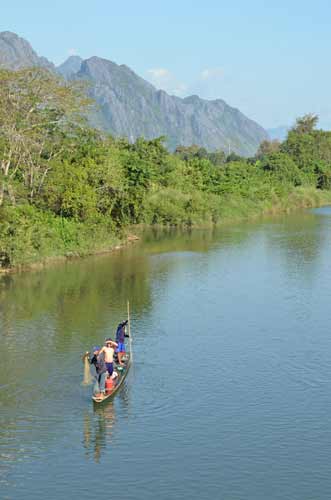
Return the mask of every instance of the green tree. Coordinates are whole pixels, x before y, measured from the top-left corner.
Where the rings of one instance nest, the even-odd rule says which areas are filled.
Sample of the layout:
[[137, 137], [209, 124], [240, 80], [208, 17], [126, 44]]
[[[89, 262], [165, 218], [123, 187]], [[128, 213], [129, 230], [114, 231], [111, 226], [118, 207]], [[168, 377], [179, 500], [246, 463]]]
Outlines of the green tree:
[[208, 154], [208, 158], [213, 165], [218, 166], [222, 166], [225, 164], [226, 160], [226, 155], [224, 151], [222, 150], [217, 150]]
[[325, 190], [330, 190], [331, 188], [331, 164], [327, 164], [322, 161], [320, 161], [315, 164], [315, 171], [317, 178], [317, 188]]
[[260, 145], [256, 154], [256, 158], [260, 159], [266, 156], [275, 153], [277, 153], [280, 149], [281, 142], [276, 139], [271, 141], [267, 140], [262, 141]]
[[239, 155], [233, 152], [231, 152], [226, 158], [226, 163], [236, 162], [240, 162], [242, 159]]
[[292, 158], [288, 155], [286, 153], [276, 152], [265, 157], [261, 162], [261, 166], [264, 171], [268, 172], [274, 176], [278, 181], [291, 185], [298, 186], [302, 184], [302, 173]]
[[6, 195], [15, 203], [15, 179], [22, 179], [32, 201], [36, 193], [40, 190], [51, 167], [52, 161], [63, 152], [63, 136], [73, 124], [78, 124], [81, 118], [82, 107], [87, 104], [87, 100], [76, 85], [66, 83], [44, 69], [26, 69], [16, 72], [0, 70], [0, 128], [2, 157], [0, 165], [1, 176], [0, 183], [0, 207]]
[[293, 131], [298, 134], [310, 134], [315, 128], [317, 124], [319, 119], [318, 115], [310, 113], [296, 119], [296, 122], [292, 130]]

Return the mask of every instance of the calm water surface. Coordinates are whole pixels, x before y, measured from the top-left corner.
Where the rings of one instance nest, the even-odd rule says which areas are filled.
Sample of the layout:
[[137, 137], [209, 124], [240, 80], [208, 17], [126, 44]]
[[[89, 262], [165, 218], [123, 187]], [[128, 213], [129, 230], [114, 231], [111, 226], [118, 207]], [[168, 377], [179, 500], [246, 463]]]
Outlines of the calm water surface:
[[[117, 254], [78, 261], [41, 271], [3, 277], [0, 283], [0, 497], [6, 499], [89, 499], [94, 498], [157, 499], [330, 500], [331, 490], [331, 209], [325, 209], [226, 227], [216, 231], [148, 233], [140, 244]], [[117, 322], [124, 318], [127, 298], [131, 301], [135, 356], [133, 369], [120, 393], [102, 408], [94, 409], [90, 399], [90, 389], [82, 386], [81, 353], [114, 332]]]

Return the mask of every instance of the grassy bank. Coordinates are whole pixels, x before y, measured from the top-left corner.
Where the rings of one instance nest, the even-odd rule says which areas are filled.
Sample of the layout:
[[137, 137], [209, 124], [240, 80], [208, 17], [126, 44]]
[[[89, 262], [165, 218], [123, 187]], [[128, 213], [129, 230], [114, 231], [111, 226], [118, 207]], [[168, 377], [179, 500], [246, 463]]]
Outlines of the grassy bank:
[[222, 211], [223, 221], [240, 221], [246, 219], [252, 219], [264, 215], [274, 215], [282, 213], [289, 213], [295, 210], [301, 209], [318, 207], [331, 204], [331, 191], [322, 191], [312, 187], [297, 187], [285, 196], [274, 195], [271, 199], [263, 200], [258, 202], [254, 199], [230, 198]]
[[[121, 248], [132, 242], [137, 238], [131, 234], [134, 233], [134, 226], [117, 232], [111, 227], [101, 223], [87, 224], [71, 221], [41, 212], [27, 205], [22, 207], [8, 208], [6, 225], [9, 232], [2, 240], [2, 249], [7, 261], [2, 261], [0, 272], [10, 272], [41, 267], [55, 262], [68, 260], [95, 254], [110, 252]], [[304, 188], [300, 187], [293, 190], [289, 195], [282, 199], [276, 196], [272, 200], [262, 201], [257, 204], [255, 200], [236, 197], [229, 198], [222, 205], [220, 214], [216, 222], [212, 221], [210, 215], [204, 220], [199, 218], [194, 225], [190, 223], [190, 227], [207, 227], [237, 222], [252, 219], [269, 214], [289, 213], [294, 210], [331, 204], [331, 191], [322, 191], [310, 187]], [[182, 223], [182, 227], [188, 227], [188, 223]], [[188, 213], [186, 218], [190, 218]]]
[[125, 233], [115, 234], [107, 224], [87, 224], [55, 216], [50, 213], [41, 211], [29, 205], [24, 205], [17, 207], [8, 207], [1, 212], [2, 221], [0, 219], [1, 235], [1, 248], [0, 261], [2, 270], [16, 268], [27, 267], [39, 263], [44, 263], [56, 260], [73, 258], [109, 250], [119, 245], [126, 237]]

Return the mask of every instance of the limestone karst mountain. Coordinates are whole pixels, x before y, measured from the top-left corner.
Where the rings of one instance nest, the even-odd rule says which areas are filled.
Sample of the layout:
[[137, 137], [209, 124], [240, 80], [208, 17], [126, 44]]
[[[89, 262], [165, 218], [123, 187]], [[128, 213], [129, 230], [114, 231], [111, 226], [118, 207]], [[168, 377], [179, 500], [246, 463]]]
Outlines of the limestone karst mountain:
[[99, 106], [99, 111], [94, 116], [94, 124], [116, 135], [124, 135], [133, 140], [140, 136], [151, 138], [163, 135], [167, 137], [168, 144], [171, 149], [175, 148], [178, 144], [185, 145], [197, 144], [209, 150], [221, 149], [228, 150], [244, 155], [253, 155], [261, 141], [267, 137], [266, 133], [262, 127], [250, 120], [238, 110], [229, 106], [221, 99], [210, 101], [202, 99], [195, 95], [184, 98], [169, 95], [164, 91], [155, 89], [152, 85], [134, 73], [131, 69], [124, 65], [118, 65], [110, 61], [96, 57], [93, 57], [82, 62], [77, 78], [90, 81], [90, 96], [95, 99]]
[[195, 95], [184, 98], [170, 95], [162, 90], [158, 90], [148, 82], [136, 74], [127, 65], [119, 65], [109, 60], [93, 57], [83, 61], [79, 56], [72, 56], [57, 68], [44, 57], [39, 57], [27, 41], [10, 32], [1, 32], [0, 37], [0, 67], [16, 70], [25, 67], [40, 66], [59, 73], [67, 79], [80, 79], [89, 81], [88, 93], [97, 103], [90, 117], [91, 124], [116, 136], [126, 136], [132, 141], [141, 136], [149, 139], [165, 135], [169, 149], [173, 149], [178, 145], [198, 144], [210, 151], [218, 149], [229, 150], [245, 156], [254, 155], [261, 141], [268, 137], [265, 130], [238, 110], [230, 106], [222, 99], [210, 100], [202, 99]]
[[44, 57], [39, 57], [33, 49], [28, 41], [9, 31], [5, 31], [0, 33], [0, 67], [15, 70], [28, 67], [40, 66], [48, 69], [54, 72], [55, 66]]
[[76, 73], [80, 70], [81, 64], [83, 60], [82, 58], [76, 55], [71, 55], [66, 61], [56, 68], [57, 72], [61, 74], [64, 77], [69, 79]]

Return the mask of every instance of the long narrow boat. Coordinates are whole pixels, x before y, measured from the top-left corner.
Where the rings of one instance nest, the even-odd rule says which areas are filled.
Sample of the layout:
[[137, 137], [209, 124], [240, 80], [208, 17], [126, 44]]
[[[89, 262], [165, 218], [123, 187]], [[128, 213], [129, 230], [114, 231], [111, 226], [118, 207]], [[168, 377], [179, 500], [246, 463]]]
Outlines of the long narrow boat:
[[116, 393], [122, 385], [127, 375], [132, 364], [133, 359], [132, 350], [132, 340], [130, 322], [130, 316], [129, 301], [127, 305], [128, 319], [128, 332], [129, 340], [128, 344], [129, 346], [129, 350], [126, 355], [125, 366], [121, 366], [114, 364], [114, 369], [118, 373], [118, 377], [114, 380], [114, 384], [113, 388], [107, 390], [106, 395], [102, 398], [98, 398], [92, 395], [92, 399], [95, 404], [101, 404], [113, 398]]

